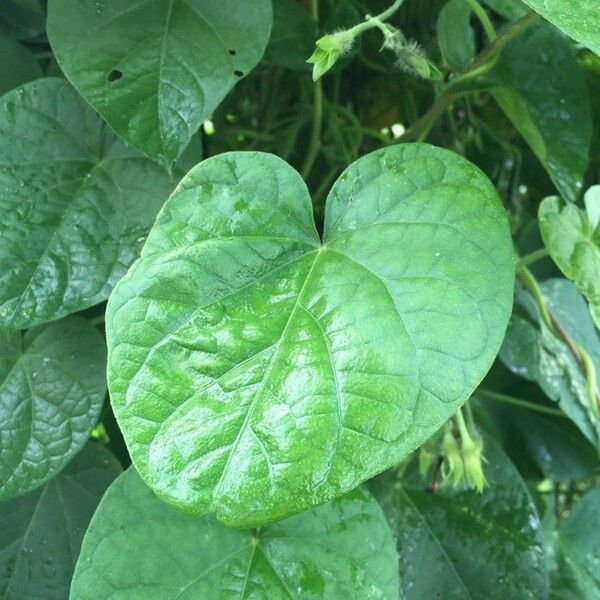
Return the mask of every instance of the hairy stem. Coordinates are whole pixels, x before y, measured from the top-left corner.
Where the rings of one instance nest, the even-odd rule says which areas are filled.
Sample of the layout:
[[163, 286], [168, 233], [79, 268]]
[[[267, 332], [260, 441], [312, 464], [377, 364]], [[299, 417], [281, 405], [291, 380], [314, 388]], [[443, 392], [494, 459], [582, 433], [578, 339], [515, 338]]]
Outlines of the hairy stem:
[[389, 8], [374, 17], [367, 15], [365, 21], [354, 26], [347, 31], [353, 35], [358, 35], [371, 28], [381, 26], [381, 22], [384, 21], [394, 14], [400, 7], [405, 0], [396, 0]]

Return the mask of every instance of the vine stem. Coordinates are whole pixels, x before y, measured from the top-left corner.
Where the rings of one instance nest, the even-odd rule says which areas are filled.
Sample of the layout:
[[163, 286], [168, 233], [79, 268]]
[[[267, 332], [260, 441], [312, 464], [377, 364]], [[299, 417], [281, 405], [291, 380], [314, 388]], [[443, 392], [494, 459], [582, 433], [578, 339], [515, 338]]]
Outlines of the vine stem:
[[525, 267], [539, 260], [549, 256], [549, 254], [546, 248], [541, 248], [534, 251], [524, 256], [519, 260], [518, 265]]
[[568, 418], [561, 410], [548, 407], [508, 395], [492, 391], [485, 388], [477, 388], [476, 395], [492, 400], [519, 407], [528, 410], [541, 413], [563, 418]]
[[398, 138], [397, 143], [402, 143], [418, 139], [423, 133], [428, 131], [436, 120], [452, 102], [460, 91], [460, 85], [485, 73], [494, 66], [495, 60], [502, 48], [534, 20], [538, 17], [537, 13], [531, 11], [516, 21], [492, 42], [485, 47], [475, 58], [465, 73], [448, 82], [445, 90], [428, 110], [407, 129], [403, 135]]
[[[321, 146], [321, 136], [323, 116], [323, 91], [321, 79], [313, 82], [313, 114], [311, 135], [307, 152], [301, 171], [302, 178], [306, 181], [311, 171]], [[319, 20], [319, 15], [318, 0], [311, 0], [311, 13], [314, 21], [318, 26]]]
[[358, 35], [371, 28], [381, 26], [381, 22], [384, 21], [394, 14], [401, 6], [405, 0], [396, 0], [389, 8], [377, 15], [373, 17], [369, 15], [365, 16], [365, 21], [354, 26], [348, 30], [348, 33], [354, 36]]
[[490, 43], [493, 42], [497, 36], [495, 29], [485, 10], [477, 0], [466, 0], [475, 15], [480, 22]]

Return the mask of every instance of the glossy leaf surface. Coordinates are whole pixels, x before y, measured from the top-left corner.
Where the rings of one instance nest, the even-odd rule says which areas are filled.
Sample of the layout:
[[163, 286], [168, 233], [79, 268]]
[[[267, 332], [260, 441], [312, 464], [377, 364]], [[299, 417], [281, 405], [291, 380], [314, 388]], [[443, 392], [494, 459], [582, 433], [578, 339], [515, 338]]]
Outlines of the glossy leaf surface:
[[493, 90], [493, 96], [544, 166], [560, 193], [570, 201], [576, 201], [581, 191], [583, 177], [587, 168], [592, 126], [590, 103], [584, 79], [569, 45], [555, 28], [543, 21], [529, 26], [510, 42], [504, 49], [490, 77], [490, 84], [497, 86]]
[[597, 219], [597, 213], [600, 209], [600, 196], [596, 192], [600, 189], [599, 185], [586, 193], [586, 211], [581, 210], [573, 204], [565, 202], [557, 196], [545, 198], [539, 206], [538, 217], [541, 234], [548, 252], [566, 277], [573, 281], [578, 289], [588, 300], [590, 312], [598, 328], [600, 328], [600, 224]]
[[0, 235], [0, 328], [20, 329], [59, 318], [105, 300], [114, 285], [137, 255], [149, 227], [172, 188], [171, 180], [157, 165], [126, 146], [109, 130], [66, 81], [59, 79], [41, 79], [7, 93], [0, 98]]
[[3, 94], [20, 85], [27, 82], [38, 78], [42, 76], [42, 72], [35, 57], [28, 49], [18, 42], [5, 36], [0, 33], [0, 55], [2, 59], [0, 62], [0, 94]]
[[125, 600], [145, 597], [150, 589], [153, 597], [186, 600], [201, 598], [252, 598], [261, 599], [296, 598], [322, 600], [349, 597], [366, 599], [397, 599], [399, 592], [397, 558], [391, 533], [379, 506], [365, 490], [359, 490], [325, 505], [255, 532], [226, 529], [210, 517], [194, 518], [183, 514], [159, 500], [131, 468], [116, 480], [103, 499], [86, 534], [71, 589], [71, 600], [82, 600], [113, 597]]
[[439, 15], [436, 27], [438, 44], [442, 55], [447, 64], [455, 71], [464, 71], [469, 65], [475, 56], [475, 44], [474, 33], [470, 25], [471, 9], [466, 0], [449, 0], [442, 9]]
[[540, 522], [535, 507], [524, 482], [515, 468], [497, 444], [490, 438], [486, 438], [485, 449], [486, 463], [483, 467], [490, 486], [481, 494], [471, 490], [459, 491], [452, 488], [443, 488], [434, 493], [424, 492], [425, 483], [418, 477], [386, 488], [378, 495], [396, 538], [400, 559], [401, 584], [407, 600], [419, 600], [431, 598], [446, 598], [456, 600], [468, 600], [481, 598], [502, 600], [512, 598], [536, 600], [547, 597], [548, 581], [543, 551], [543, 539]]
[[68, 597], [71, 580], [83, 537], [92, 516], [105, 490], [120, 471], [120, 465], [110, 453], [97, 444], [89, 443], [60, 474], [41, 488], [25, 496], [0, 504], [0, 597], [4, 600], [22, 600], [29, 599], [62, 600]]
[[600, 521], [600, 489], [589, 490], [576, 504], [551, 541], [554, 547], [554, 568], [551, 573], [552, 589], [551, 597], [555, 600], [593, 600], [600, 596], [600, 540], [596, 526]]
[[98, 331], [85, 320], [77, 317], [70, 317], [57, 323], [29, 330], [21, 339], [21, 334], [0, 335], [0, 470], [0, 499], [21, 495], [40, 486], [59, 472], [85, 444], [100, 412], [106, 390], [104, 368], [106, 353], [104, 341]]
[[526, 4], [568, 35], [593, 51], [600, 56], [600, 13], [597, 0], [523, 0]]
[[190, 139], [239, 79], [254, 67], [263, 55], [271, 31], [272, 11], [270, 0], [256, 0], [244, 5], [238, 0], [146, 0], [124, 3], [120, 0], [51, 0], [49, 4], [48, 33], [52, 48], [64, 73], [82, 95], [106, 120], [115, 131], [131, 144], [166, 167], [170, 167], [187, 145]]
[[[538, 384], [550, 399], [558, 403], [563, 411], [595, 446], [600, 450], [600, 423], [595, 415], [586, 390], [586, 382], [569, 348], [554, 336], [540, 320], [533, 298], [522, 289], [517, 289], [515, 307], [500, 354], [502, 361], [515, 373]], [[596, 371], [600, 373], [600, 341], [584, 301], [572, 283], [562, 279], [552, 279], [542, 283], [541, 288], [549, 307], [571, 338], [586, 349], [595, 364]]]
[[276, 156], [259, 153], [228, 153], [206, 160], [190, 172], [161, 211], [140, 258], [112, 293], [106, 313], [111, 400], [134, 462], [144, 479], [166, 500], [192, 513], [214, 512], [227, 525], [252, 526], [290, 515], [344, 493], [407, 455], [437, 429], [469, 395], [487, 371], [500, 345], [512, 303], [513, 254], [505, 215], [492, 184], [475, 166], [452, 152], [422, 143], [379, 150], [354, 162], [335, 183], [327, 201], [323, 245], [315, 232], [307, 189], [296, 172]]

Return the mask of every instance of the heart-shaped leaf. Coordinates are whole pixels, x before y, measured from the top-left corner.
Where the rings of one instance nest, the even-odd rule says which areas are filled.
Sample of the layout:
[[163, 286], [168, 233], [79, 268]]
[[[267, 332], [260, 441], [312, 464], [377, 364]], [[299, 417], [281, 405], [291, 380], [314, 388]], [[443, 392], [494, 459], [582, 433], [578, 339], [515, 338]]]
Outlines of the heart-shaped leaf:
[[586, 207], [585, 213], [572, 203], [567, 203], [560, 198], [555, 196], [545, 198], [539, 206], [538, 215], [540, 229], [546, 248], [564, 275], [574, 282], [578, 289], [588, 300], [590, 312], [596, 325], [600, 330], [600, 222], [598, 222], [598, 212], [600, 208], [600, 186], [595, 186], [585, 193]]
[[226, 529], [209, 517], [198, 519], [180, 513], [159, 500], [131, 468], [118, 478], [108, 490], [93, 518], [85, 537], [73, 580], [70, 599], [75, 600], [106, 598], [144, 598], [150, 589], [153, 597], [186, 600], [202, 598], [296, 598], [320, 600], [350, 597], [365, 599], [396, 599], [399, 595], [397, 558], [391, 533], [379, 506], [368, 492], [360, 490], [313, 510], [254, 532]]
[[105, 300], [116, 282], [136, 257], [149, 227], [172, 188], [171, 180], [159, 166], [123, 144], [82, 100], [68, 83], [61, 79], [41, 79], [5, 94], [0, 100], [0, 327], [20, 329], [59, 318]]
[[22, 338], [20, 333], [0, 336], [0, 499], [21, 495], [38, 487], [57, 474], [85, 444], [100, 412], [106, 391], [104, 368], [106, 353], [104, 341], [98, 331], [85, 320], [77, 317], [70, 317], [57, 323], [29, 330]]
[[560, 193], [570, 201], [576, 201], [581, 193], [583, 178], [587, 169], [592, 128], [591, 108], [586, 83], [573, 51], [560, 32], [547, 23], [539, 22], [531, 25], [507, 44], [489, 77], [489, 85], [494, 86], [492, 93], [494, 98], [545, 168]]
[[138, 471], [160, 496], [192, 513], [214, 512], [225, 524], [252, 526], [293, 514], [341, 494], [405, 457], [431, 435], [465, 401], [489, 368], [499, 348], [510, 313], [514, 277], [512, 247], [505, 214], [492, 184], [475, 166], [452, 152], [421, 143], [379, 150], [356, 161], [340, 177], [328, 196], [322, 245], [314, 228], [309, 194], [298, 173], [274, 155], [242, 152], [222, 154], [197, 165], [182, 181], [161, 212], [138, 261], [112, 293], [107, 309], [107, 336], [109, 347], [109, 385], [114, 409]]
[[105, 490], [119, 473], [120, 467], [116, 459], [98, 444], [89, 443], [58, 476], [51, 480], [43, 487], [25, 496], [0, 504], [0, 597], [7, 600], [26, 599], [63, 600], [68, 597], [70, 584], [83, 537], [92, 516]]
[[482, 494], [469, 490], [458, 490], [445, 487], [433, 494], [424, 490], [426, 484], [418, 477], [410, 478], [395, 486], [390, 482], [377, 494], [397, 539], [403, 590], [407, 600], [420, 600], [434, 598], [446, 598], [455, 600], [488, 599], [504, 600], [509, 598], [537, 600], [548, 596], [548, 577], [543, 550], [542, 528], [532, 499], [526, 485], [513, 465], [496, 443], [486, 435], [484, 447], [487, 460], [484, 469], [489, 485]]
[[185, 148], [193, 134], [240, 78], [253, 68], [262, 56], [269, 38], [272, 21], [271, 0], [253, 0], [242, 7], [239, 0], [145, 0], [123, 4], [123, 0], [50, 0], [47, 28], [53, 51], [65, 75], [119, 135], [147, 155], [169, 168]]
[[530, 7], [567, 34], [600, 56], [600, 13], [597, 0], [522, 0]]

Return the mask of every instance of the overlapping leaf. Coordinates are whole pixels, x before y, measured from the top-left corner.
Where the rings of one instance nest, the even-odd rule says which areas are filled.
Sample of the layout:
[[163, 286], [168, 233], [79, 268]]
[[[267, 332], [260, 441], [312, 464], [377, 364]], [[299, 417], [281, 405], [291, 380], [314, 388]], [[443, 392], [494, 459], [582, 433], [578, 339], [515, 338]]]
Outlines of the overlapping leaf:
[[573, 281], [579, 290], [588, 300], [591, 315], [597, 327], [600, 328], [600, 186], [595, 186], [585, 193], [586, 210], [582, 211], [577, 206], [563, 201], [558, 197], [547, 197], [540, 205], [538, 212], [539, 225], [544, 243], [553, 259], [566, 277]]
[[186, 599], [209, 598], [296, 598], [326, 600], [346, 597], [395, 600], [399, 593], [397, 558], [391, 534], [381, 509], [367, 491], [357, 490], [345, 497], [300, 515], [254, 532], [226, 529], [209, 517], [198, 519], [182, 514], [160, 501], [143, 482], [133, 469], [128, 469], [110, 488], [102, 501], [85, 537], [71, 589], [71, 600], [117, 597], [124, 599], [145, 597], [150, 589], [153, 597]]
[[583, 177], [587, 168], [592, 125], [590, 104], [585, 82], [577, 64], [572, 50], [557, 30], [549, 24], [541, 22], [531, 25], [511, 41], [504, 49], [497, 64], [489, 77], [489, 84], [494, 86], [493, 96], [544, 166], [560, 193], [568, 200], [575, 201], [581, 192]]
[[83, 537], [92, 516], [105, 490], [120, 471], [120, 466], [113, 456], [97, 444], [89, 443], [62, 472], [43, 487], [23, 497], [0, 503], [0, 596], [5, 600], [17, 600], [37, 598], [47, 600], [63, 600], [68, 597], [71, 580]]
[[109, 384], [113, 406], [134, 461], [143, 478], [166, 500], [198, 515], [211, 510], [226, 524], [250, 526], [288, 516], [341, 494], [406, 456], [429, 436], [464, 402], [488, 369], [500, 345], [512, 303], [513, 254], [504, 211], [490, 182], [475, 166], [450, 151], [416, 143], [385, 149], [365, 156], [349, 167], [334, 185], [327, 202], [323, 245], [315, 232], [307, 189], [295, 171], [275, 156], [258, 153], [228, 153], [207, 160], [191, 171], [164, 207], [138, 261], [113, 292], [108, 304]]
[[439, 15], [436, 27], [437, 33], [437, 38], [441, 53], [445, 61], [453, 70], [462, 71], [468, 67], [475, 55], [475, 44], [474, 33], [470, 25], [471, 9], [466, 0], [449, 0], [444, 6]]
[[455, 600], [468, 600], [481, 598], [502, 600], [513, 598], [536, 600], [547, 597], [548, 585], [541, 527], [535, 507], [524, 482], [513, 465], [493, 440], [486, 436], [485, 445], [485, 473], [490, 486], [481, 494], [471, 490], [460, 491], [445, 487], [433, 494], [424, 491], [424, 485], [419, 477], [392, 485], [391, 481], [377, 494], [397, 539], [403, 590], [407, 600], [422, 600], [428, 598], [447, 598]]
[[121, 0], [51, 0], [49, 4], [48, 33], [52, 48], [65, 75], [119, 135], [147, 155], [169, 168], [185, 148], [192, 136], [241, 77], [253, 68], [262, 56], [269, 38], [272, 16], [271, 0], [257, 0], [244, 4], [237, 0], [143, 0], [124, 4]]
[[70, 317], [59, 322], [29, 330], [22, 338], [20, 333], [0, 336], [0, 500], [21, 495], [38, 487], [58, 473], [85, 444], [100, 412], [106, 391], [105, 370], [106, 352], [104, 341], [98, 331], [81, 318]]
[[0, 98], [0, 270], [0, 328], [22, 328], [56, 319], [105, 300], [114, 285], [137, 255], [149, 227], [172, 188], [171, 180], [157, 165], [126, 146], [113, 135], [66, 81], [59, 79], [41, 79], [7, 93]]
[[5, 36], [0, 32], [0, 56], [2, 56], [2, 61], [0, 61], [0, 95], [24, 83], [38, 78], [42, 76], [42, 72], [35, 56], [20, 43]]
[[[540, 319], [535, 303], [529, 294], [519, 288], [516, 295], [515, 307], [499, 357], [514, 373], [538, 383], [549, 398], [557, 403], [563, 411], [595, 446], [600, 450], [600, 422], [597, 418], [587, 391], [586, 381], [569, 348], [552, 334]], [[541, 288], [551, 309], [572, 339], [586, 349], [595, 364], [596, 371], [600, 373], [600, 341], [584, 301], [573, 285], [562, 278], [543, 282]]]

